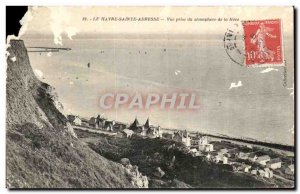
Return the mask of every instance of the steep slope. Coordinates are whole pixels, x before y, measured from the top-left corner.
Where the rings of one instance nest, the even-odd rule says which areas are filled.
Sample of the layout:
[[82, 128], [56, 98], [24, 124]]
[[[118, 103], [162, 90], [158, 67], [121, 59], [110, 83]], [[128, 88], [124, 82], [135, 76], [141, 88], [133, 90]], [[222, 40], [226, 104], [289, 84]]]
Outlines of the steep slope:
[[6, 132], [7, 136], [6, 141], [6, 179], [8, 188], [122, 188], [143, 187], [143, 185], [137, 183], [136, 177], [124, 167], [120, 164], [110, 161], [96, 153], [83, 143], [69, 133], [66, 128], [66, 117], [55, 107], [53, 99], [49, 90], [50, 86], [39, 81], [35, 76], [31, 67], [24, 43], [20, 40], [10, 40], [10, 46], [8, 49], [9, 55], [7, 59], [7, 115]]

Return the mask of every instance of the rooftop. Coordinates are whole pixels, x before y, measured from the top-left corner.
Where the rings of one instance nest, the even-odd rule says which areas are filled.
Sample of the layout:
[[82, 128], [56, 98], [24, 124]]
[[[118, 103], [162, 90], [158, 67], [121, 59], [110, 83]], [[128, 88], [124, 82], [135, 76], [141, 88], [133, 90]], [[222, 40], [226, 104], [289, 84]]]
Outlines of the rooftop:
[[276, 159], [272, 159], [267, 163], [270, 164], [281, 163], [282, 162], [280, 158], [274, 158]]
[[270, 160], [270, 157], [268, 155], [264, 155], [259, 157], [258, 156], [257, 161]]

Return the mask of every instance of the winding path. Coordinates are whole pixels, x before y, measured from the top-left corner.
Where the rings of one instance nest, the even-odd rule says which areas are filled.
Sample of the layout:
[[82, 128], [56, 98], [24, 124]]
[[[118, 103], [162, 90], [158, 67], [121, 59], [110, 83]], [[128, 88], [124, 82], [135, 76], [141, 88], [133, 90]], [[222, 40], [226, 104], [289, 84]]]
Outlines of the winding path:
[[74, 125], [72, 125], [73, 128], [76, 129], [74, 128], [79, 129], [84, 131], [88, 131], [94, 133], [104, 134], [113, 136], [117, 135], [117, 133], [105, 131], [103, 131], [99, 129], [94, 129], [86, 127]]

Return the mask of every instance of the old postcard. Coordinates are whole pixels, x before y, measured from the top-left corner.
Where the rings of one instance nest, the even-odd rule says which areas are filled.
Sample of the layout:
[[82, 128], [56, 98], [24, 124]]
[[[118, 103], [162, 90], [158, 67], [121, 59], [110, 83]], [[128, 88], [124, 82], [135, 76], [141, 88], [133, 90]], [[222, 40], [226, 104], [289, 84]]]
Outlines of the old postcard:
[[6, 184], [9, 189], [37, 188], [138, 189], [295, 189], [294, 83], [294, 7], [288, 7], [81, 7], [29, 7], [20, 19], [21, 28], [16, 35], [7, 35], [6, 130]]

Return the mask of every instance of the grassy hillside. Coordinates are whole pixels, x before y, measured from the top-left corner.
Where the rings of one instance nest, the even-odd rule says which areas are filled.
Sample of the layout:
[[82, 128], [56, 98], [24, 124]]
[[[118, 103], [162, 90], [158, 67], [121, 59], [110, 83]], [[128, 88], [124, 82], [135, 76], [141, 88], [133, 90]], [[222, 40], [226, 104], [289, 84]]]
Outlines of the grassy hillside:
[[24, 43], [20, 40], [12, 40], [8, 49], [10, 55], [7, 59], [7, 102], [6, 106], [7, 110], [6, 131], [7, 136], [6, 141], [6, 179], [8, 188], [128, 188], [137, 187], [135, 174], [133, 174], [120, 164], [111, 161], [94, 152], [84, 143], [80, 141], [67, 132], [66, 127], [66, 117], [57, 110], [50, 95], [47, 91], [50, 86], [39, 81], [35, 76], [32, 70]]
[[[80, 139], [84, 141], [95, 151], [113, 161], [119, 161], [123, 158], [128, 158], [132, 164], [139, 166], [140, 171], [149, 177], [149, 187], [182, 188], [192, 187], [197, 188], [270, 188], [277, 186], [261, 179], [258, 179], [250, 175], [233, 173], [231, 165], [216, 164], [209, 162], [202, 157], [193, 157], [182, 144], [171, 140], [161, 139], [145, 139], [136, 136], [129, 139], [97, 134], [74, 129]], [[157, 168], [159, 167], [166, 174], [160, 177]]]

